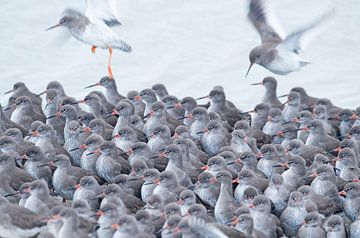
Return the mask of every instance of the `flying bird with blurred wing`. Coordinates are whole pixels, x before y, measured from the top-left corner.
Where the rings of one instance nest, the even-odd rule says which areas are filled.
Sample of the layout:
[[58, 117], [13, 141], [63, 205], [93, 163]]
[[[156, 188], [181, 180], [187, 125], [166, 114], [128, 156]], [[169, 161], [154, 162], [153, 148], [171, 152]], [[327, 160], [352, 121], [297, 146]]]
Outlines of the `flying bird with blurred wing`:
[[87, 8], [85, 14], [83, 14], [77, 10], [69, 8], [65, 9], [58, 24], [48, 28], [47, 30], [50, 30], [60, 26], [66, 27], [74, 38], [87, 44], [92, 45], [91, 50], [94, 54], [97, 47], [104, 49], [108, 49], [109, 53], [108, 64], [108, 73], [110, 78], [112, 78], [111, 60], [112, 58], [112, 49], [119, 49], [125, 52], [132, 52], [132, 47], [120, 38], [113, 30], [114, 27], [121, 25], [116, 13], [116, 0], [86, 0]]
[[298, 70], [310, 63], [302, 60], [300, 54], [310, 39], [309, 36], [313, 36], [320, 23], [329, 18], [333, 15], [333, 11], [326, 13], [312, 23], [289, 34], [283, 39], [278, 32], [269, 24], [265, 7], [265, 0], [251, 0], [249, 10], [248, 17], [252, 24], [258, 32], [261, 38], [261, 45], [258, 46], [252, 49], [249, 55], [250, 64], [245, 77], [249, 74], [250, 70], [254, 64], [258, 64], [272, 72], [279, 75], [285, 75]]

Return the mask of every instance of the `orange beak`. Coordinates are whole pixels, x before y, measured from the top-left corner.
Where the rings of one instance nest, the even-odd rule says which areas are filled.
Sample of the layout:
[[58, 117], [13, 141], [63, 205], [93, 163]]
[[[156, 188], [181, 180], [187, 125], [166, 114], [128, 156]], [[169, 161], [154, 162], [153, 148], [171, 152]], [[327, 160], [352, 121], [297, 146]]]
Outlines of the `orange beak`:
[[85, 144], [81, 144], [79, 147], [79, 149], [83, 150], [87, 149], [87, 146]]
[[346, 196], [348, 194], [343, 190], [337, 193], [337, 194], [342, 196]]
[[234, 180], [233, 178], [232, 183], [236, 183], [239, 184], [240, 182], [241, 181], [237, 178], [235, 179]]
[[36, 131], [32, 131], [34, 132], [31, 132], [31, 136], [34, 137], [38, 137], [39, 135], [40, 134]]
[[209, 167], [208, 165], [205, 165], [201, 167], [201, 171], [202, 170], [206, 171], [204, 172], [208, 171]]
[[96, 216], [100, 217], [104, 215], [104, 212], [102, 210], [98, 210], [96, 213]]

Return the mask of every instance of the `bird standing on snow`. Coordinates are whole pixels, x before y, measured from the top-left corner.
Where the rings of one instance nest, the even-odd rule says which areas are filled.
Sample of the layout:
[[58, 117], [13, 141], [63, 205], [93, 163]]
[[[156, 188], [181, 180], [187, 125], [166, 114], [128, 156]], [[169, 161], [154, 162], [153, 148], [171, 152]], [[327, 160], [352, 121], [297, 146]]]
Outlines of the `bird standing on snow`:
[[92, 0], [86, 0], [87, 7], [85, 15], [74, 9], [69, 8], [65, 9], [59, 22], [59, 23], [47, 29], [48, 30], [61, 26], [66, 27], [74, 38], [87, 44], [92, 45], [91, 50], [94, 54], [97, 47], [108, 49], [109, 53], [108, 68], [108, 74], [111, 79], [112, 77], [111, 63], [112, 55], [112, 49], [114, 48], [119, 49], [125, 52], [131, 52], [132, 48], [125, 42], [113, 31], [113, 27], [121, 25], [121, 24], [117, 18], [116, 9], [116, 1], [110, 0], [106, 1]]

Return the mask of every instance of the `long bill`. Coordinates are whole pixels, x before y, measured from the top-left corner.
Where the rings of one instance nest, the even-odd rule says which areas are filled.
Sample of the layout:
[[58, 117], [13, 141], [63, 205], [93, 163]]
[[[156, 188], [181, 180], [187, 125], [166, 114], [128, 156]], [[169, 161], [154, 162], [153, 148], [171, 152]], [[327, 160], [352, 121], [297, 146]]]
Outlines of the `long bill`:
[[57, 24], [46, 29], [45, 31], [47, 31], [55, 28], [61, 26], [60, 22], [59, 24]]
[[250, 70], [254, 64], [255, 63], [251, 63], [247, 71], [245, 78], [247, 78], [248, 74], [249, 74]]

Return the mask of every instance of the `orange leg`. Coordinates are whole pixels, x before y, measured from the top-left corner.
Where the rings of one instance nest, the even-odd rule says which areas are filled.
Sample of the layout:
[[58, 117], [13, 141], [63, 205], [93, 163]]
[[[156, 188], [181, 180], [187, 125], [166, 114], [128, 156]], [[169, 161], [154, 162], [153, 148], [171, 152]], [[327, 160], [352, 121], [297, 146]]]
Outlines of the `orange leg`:
[[95, 54], [96, 46], [92, 46], [91, 48], [91, 52], [94, 54]]
[[109, 48], [109, 52], [108, 67], [108, 73], [110, 78], [113, 78], [111, 67], [112, 52], [112, 48]]

